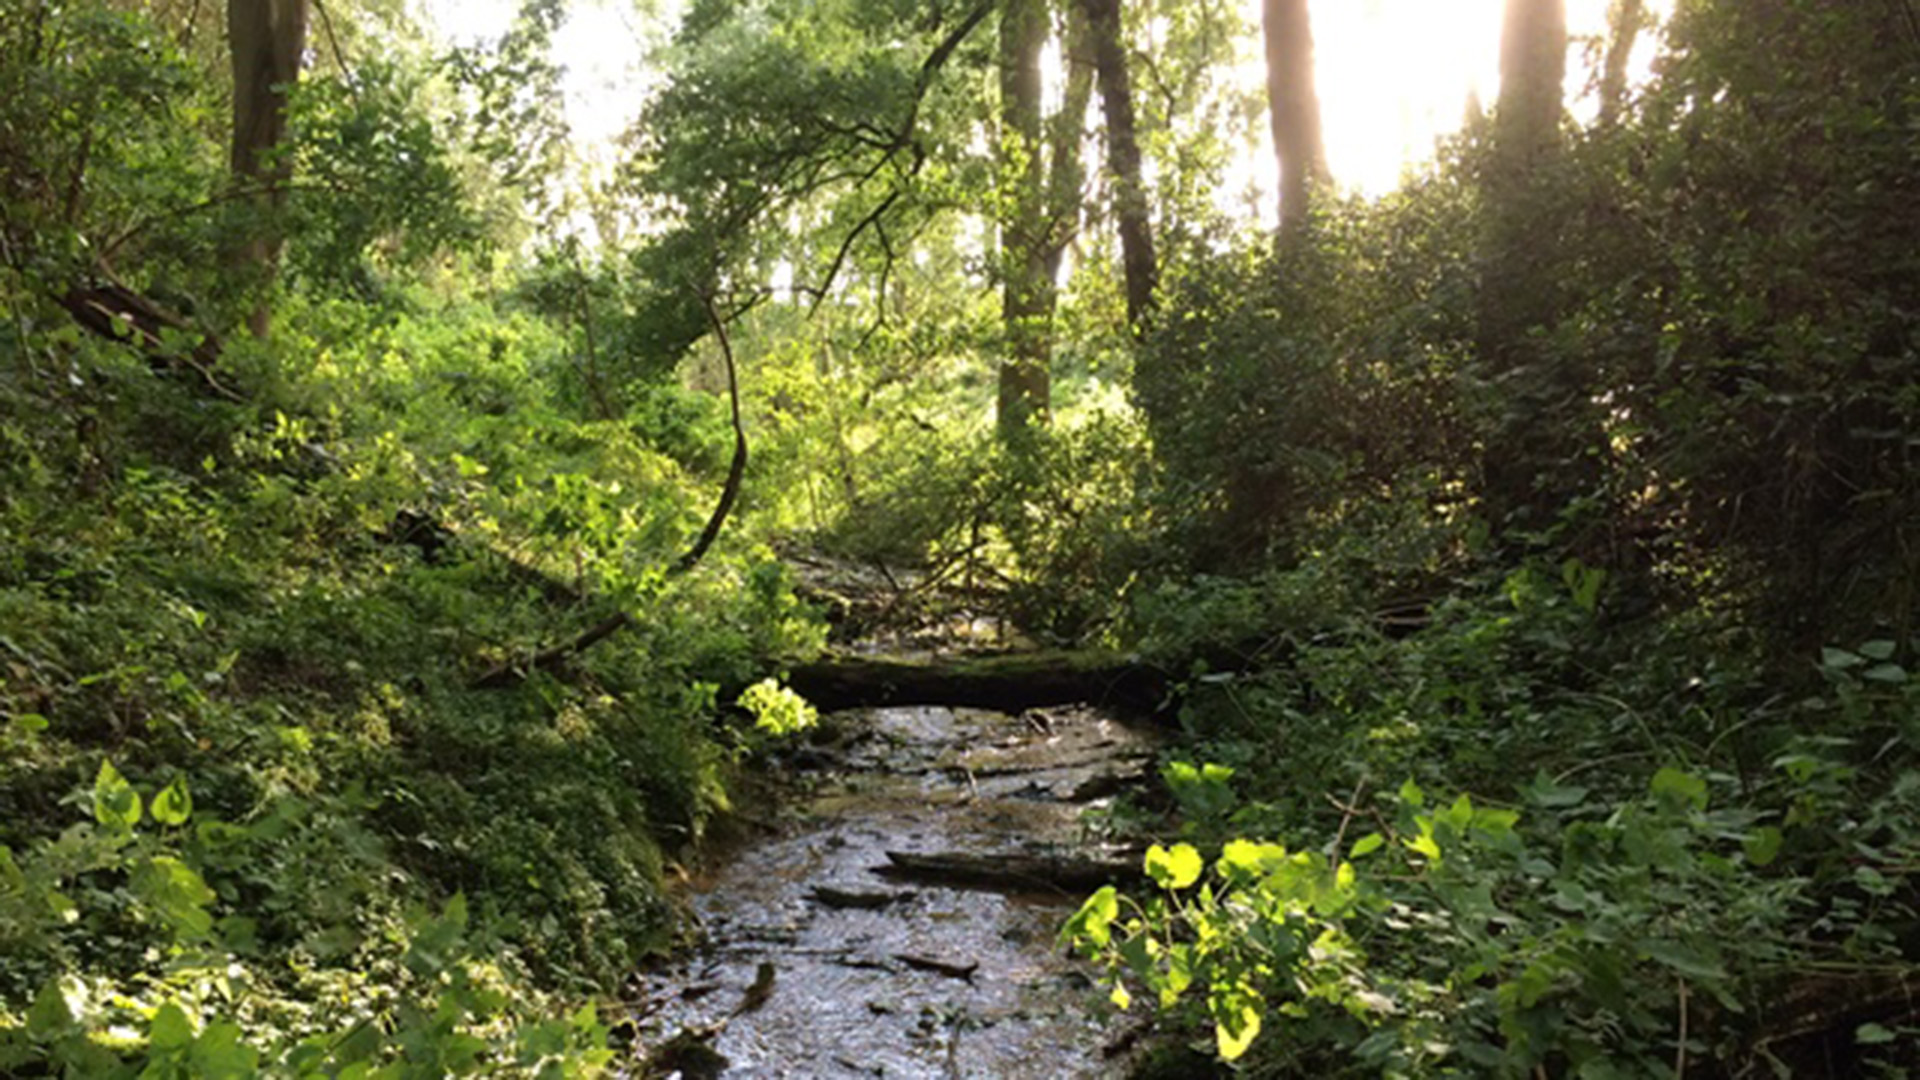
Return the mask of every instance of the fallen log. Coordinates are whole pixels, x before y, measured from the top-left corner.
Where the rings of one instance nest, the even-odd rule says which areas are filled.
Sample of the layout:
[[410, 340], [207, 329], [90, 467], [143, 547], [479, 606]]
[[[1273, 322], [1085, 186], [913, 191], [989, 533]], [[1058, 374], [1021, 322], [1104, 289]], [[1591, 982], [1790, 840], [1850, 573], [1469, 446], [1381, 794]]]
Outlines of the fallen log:
[[1158, 712], [1165, 702], [1171, 683], [1165, 672], [1135, 659], [1104, 652], [1035, 652], [986, 657], [969, 657], [922, 661], [880, 656], [840, 656], [802, 665], [789, 672], [788, 685], [822, 711], [889, 706], [938, 704], [1017, 713], [1030, 708], [1078, 703], [1107, 706], [1140, 713]]
[[1144, 878], [1139, 859], [1102, 858], [1019, 854], [984, 854], [957, 852], [921, 853], [886, 851], [889, 863], [874, 870], [885, 876], [936, 884], [969, 886], [1008, 890], [1044, 889], [1069, 893], [1084, 893], [1110, 884], [1123, 885]]

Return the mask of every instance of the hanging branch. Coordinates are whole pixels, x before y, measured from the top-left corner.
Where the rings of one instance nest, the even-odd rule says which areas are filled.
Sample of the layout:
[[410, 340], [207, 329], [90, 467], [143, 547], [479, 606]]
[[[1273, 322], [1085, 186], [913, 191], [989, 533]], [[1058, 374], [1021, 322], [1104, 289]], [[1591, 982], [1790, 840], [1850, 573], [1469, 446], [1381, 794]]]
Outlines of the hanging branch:
[[332, 21], [325, 5], [319, 0], [313, 0], [315, 10], [318, 12], [324, 33], [328, 41], [332, 55], [342, 79], [351, 90], [355, 84], [353, 73], [347, 63], [334, 29]]
[[711, 294], [703, 292], [701, 296], [702, 306], [715, 333], [726, 368], [732, 421], [735, 437], [734, 451], [728, 474], [719, 500], [703, 531], [686, 553], [674, 564], [673, 572], [680, 573], [690, 570], [697, 564], [717, 538], [737, 499], [743, 481], [748, 455], [748, 444], [744, 428], [738, 386], [737, 369], [725, 323], [715, 305]]
[[[727, 373], [732, 422], [735, 438], [733, 457], [718, 501], [701, 533], [683, 555], [667, 570], [671, 577], [693, 570], [717, 539], [739, 496], [749, 453], [738, 387], [737, 367], [726, 327], [727, 318], [737, 318], [751, 308], [758, 298], [723, 318], [710, 291], [700, 290], [700, 301], [719, 345]], [[502, 664], [472, 683], [475, 688], [492, 689], [519, 685], [534, 671], [555, 671], [575, 656], [632, 625], [631, 614], [623, 610], [610, 616], [568, 641], [541, 651], [524, 665]]]

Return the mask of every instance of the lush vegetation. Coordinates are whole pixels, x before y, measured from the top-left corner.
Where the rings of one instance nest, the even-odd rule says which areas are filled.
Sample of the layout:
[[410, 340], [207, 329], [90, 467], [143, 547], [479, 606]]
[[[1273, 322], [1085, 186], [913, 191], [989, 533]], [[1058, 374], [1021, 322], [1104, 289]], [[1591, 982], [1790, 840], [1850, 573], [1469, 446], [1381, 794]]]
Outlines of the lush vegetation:
[[[387, 0], [260, 0], [291, 21], [227, 25], [218, 6], [141, 0], [26, 0], [0, 20], [0, 1073], [136, 1077], [599, 1075], [625, 1046], [604, 1006], [682, 931], [666, 881], [698, 855], [769, 743], [815, 720], [778, 676], [825, 645], [829, 610], [802, 599], [784, 557], [802, 549], [922, 572], [889, 613], [943, 601], [995, 609], [1032, 642], [1121, 648], [1170, 673], [1182, 739], [1161, 767], [1170, 810], [1146, 792], [1101, 820], [1156, 832], [1142, 893], [1097, 892], [1067, 927], [1122, 1007], [1161, 1009], [1172, 1075], [1188, 1042], [1221, 1067], [1274, 1076], [1906, 1075], [1920, 1063], [1920, 1025], [1906, 989], [1920, 945], [1919, 544], [1920, 26], [1904, 3], [1681, 0], [1663, 24], [1624, 1], [1597, 57], [1590, 122], [1514, 60], [1501, 99], [1386, 198], [1342, 197], [1310, 159], [1319, 128], [1274, 129], [1291, 198], [1276, 234], [1212, 197], [1266, 126], [1266, 100], [1230, 74], [1255, 37], [1237, 6], [1198, 0], [977, 4], [703, 0], [688, 6], [610, 175], [580, 168], [560, 107], [559, 1], [531, 0], [503, 39], [449, 50]], [[1553, 44], [1549, 1], [1512, 0], [1508, 35]], [[1659, 56], [1644, 86], [1608, 78], [1637, 39]], [[1062, 93], [1039, 97], [1044, 40], [1062, 44]]]

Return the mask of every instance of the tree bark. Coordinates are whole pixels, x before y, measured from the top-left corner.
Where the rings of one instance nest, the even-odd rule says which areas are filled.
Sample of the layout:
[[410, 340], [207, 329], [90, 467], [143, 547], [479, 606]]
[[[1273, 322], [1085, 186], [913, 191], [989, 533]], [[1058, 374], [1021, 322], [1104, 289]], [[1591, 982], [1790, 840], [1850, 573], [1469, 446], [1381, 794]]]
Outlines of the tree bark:
[[1017, 446], [1031, 423], [1045, 421], [1050, 399], [1050, 289], [1046, 279], [1047, 249], [1043, 156], [1041, 56], [1048, 29], [1046, 0], [1006, 0], [1000, 22], [1000, 136], [1001, 174], [1008, 187], [1003, 196], [1000, 244], [1006, 348], [999, 373], [998, 424], [1002, 442]]
[[1114, 212], [1121, 244], [1129, 328], [1137, 339], [1151, 327], [1157, 284], [1157, 258], [1154, 246], [1127, 59], [1123, 44], [1120, 0], [1083, 0], [1099, 82], [1106, 132], [1107, 166], [1113, 188]]
[[1603, 127], [1612, 127], [1617, 123], [1625, 106], [1629, 63], [1640, 32], [1646, 27], [1646, 0], [1615, 0], [1610, 11], [1608, 47], [1604, 58], [1600, 91], [1599, 123]]
[[1489, 520], [1498, 528], [1535, 532], [1549, 525], [1582, 486], [1578, 423], [1569, 412], [1578, 412], [1581, 380], [1568, 364], [1545, 355], [1533, 331], [1552, 324], [1558, 311], [1556, 228], [1548, 199], [1547, 171], [1560, 147], [1567, 40], [1565, 0], [1508, 0], [1502, 41], [1501, 88], [1493, 124], [1493, 142], [1484, 180], [1487, 213], [1479, 317], [1479, 351], [1489, 384], [1499, 387], [1503, 418], [1495, 427], [1485, 454], [1483, 488]]
[[233, 254], [235, 264], [250, 271], [262, 293], [249, 317], [248, 326], [257, 337], [266, 337], [270, 329], [270, 307], [263, 293], [274, 278], [285, 240], [274, 217], [285, 201], [285, 185], [291, 177], [291, 163], [277, 155], [287, 131], [287, 88], [298, 80], [308, 27], [308, 0], [228, 0], [230, 52], [234, 87], [230, 169], [237, 184], [262, 187], [265, 192], [254, 200], [262, 216]]
[[1325, 153], [1321, 116], [1314, 80], [1314, 44], [1307, 0], [1262, 0], [1271, 134], [1280, 176], [1279, 232], [1283, 241], [1298, 233], [1311, 215], [1314, 188], [1325, 184], [1330, 176]]
[[1525, 167], [1532, 165], [1558, 145], [1568, 42], [1565, 0], [1507, 0], [1501, 55], [1501, 83], [1496, 120], [1497, 153], [1506, 161]]
[[1047, 212], [1048, 236], [1045, 277], [1050, 292], [1049, 309], [1057, 308], [1057, 289], [1065, 252], [1078, 232], [1081, 222], [1086, 174], [1082, 154], [1087, 112], [1091, 97], [1094, 71], [1088, 56], [1090, 45], [1086, 15], [1080, 6], [1071, 4], [1066, 7], [1063, 61], [1066, 71], [1066, 81], [1060, 110], [1052, 117], [1049, 127]]

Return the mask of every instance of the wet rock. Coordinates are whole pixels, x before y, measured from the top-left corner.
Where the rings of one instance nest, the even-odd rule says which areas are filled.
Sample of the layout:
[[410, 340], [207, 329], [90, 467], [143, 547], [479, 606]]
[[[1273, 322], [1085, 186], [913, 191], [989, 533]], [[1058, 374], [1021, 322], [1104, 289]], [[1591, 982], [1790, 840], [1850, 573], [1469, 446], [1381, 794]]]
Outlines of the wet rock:
[[878, 910], [895, 903], [913, 898], [917, 894], [911, 891], [870, 890], [866, 891], [842, 889], [829, 886], [814, 886], [809, 895], [813, 901], [825, 907], [840, 910]]

